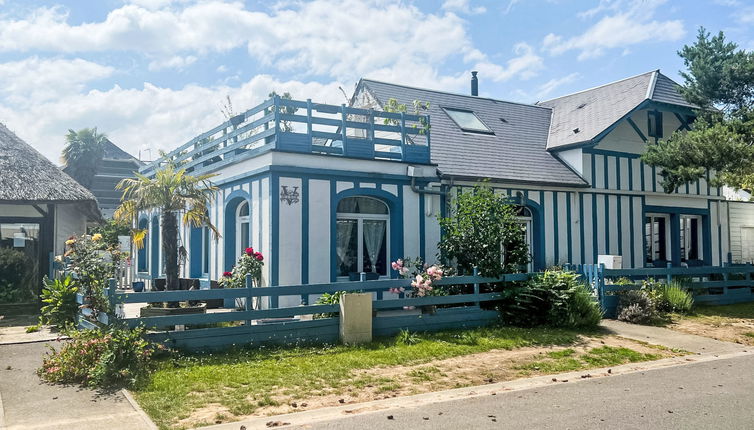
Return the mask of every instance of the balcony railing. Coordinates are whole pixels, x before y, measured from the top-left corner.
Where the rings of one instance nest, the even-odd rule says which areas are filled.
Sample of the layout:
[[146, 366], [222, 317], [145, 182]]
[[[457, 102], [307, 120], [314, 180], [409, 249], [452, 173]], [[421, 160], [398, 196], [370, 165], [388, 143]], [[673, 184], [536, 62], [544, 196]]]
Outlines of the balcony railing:
[[141, 174], [150, 175], [169, 159], [189, 171], [198, 172], [216, 170], [224, 166], [257, 156], [270, 150], [289, 152], [317, 154], [375, 160], [392, 160], [418, 164], [430, 164], [430, 153], [429, 116], [388, 112], [351, 107], [314, 103], [310, 100], [304, 101], [286, 99], [275, 96], [239, 115], [196, 137], [141, 169]]

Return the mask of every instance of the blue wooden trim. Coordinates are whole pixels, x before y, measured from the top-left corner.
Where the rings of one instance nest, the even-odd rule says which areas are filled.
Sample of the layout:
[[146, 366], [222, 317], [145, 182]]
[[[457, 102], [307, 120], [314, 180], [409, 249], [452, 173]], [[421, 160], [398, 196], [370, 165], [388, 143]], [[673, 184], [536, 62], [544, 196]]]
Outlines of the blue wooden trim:
[[673, 112], [674, 114], [681, 124], [677, 129], [676, 131], [686, 130], [689, 131], [691, 130], [689, 123], [682, 115], [677, 112]]
[[236, 254], [238, 244], [236, 244], [236, 211], [239, 205], [243, 202], [248, 202], [251, 215], [251, 196], [246, 192], [241, 189], [237, 189], [225, 197], [223, 206], [224, 222], [223, 236], [224, 252], [224, 271], [231, 271], [236, 262]]
[[573, 263], [573, 256], [572, 250], [573, 246], [572, 235], [572, 218], [571, 197], [571, 193], [566, 193], [566, 200], [567, 222], [567, 235], [568, 263]]
[[160, 257], [159, 259], [160, 235], [159, 218], [157, 215], [153, 215], [151, 225], [151, 253], [150, 264], [151, 262], [150, 272], [151, 276], [156, 277], [160, 275]]
[[710, 173], [708, 170], [706, 173], [706, 181], [707, 195], [709, 196], [711, 195], [710, 188]]
[[202, 239], [203, 227], [195, 227], [190, 227], [189, 240], [189, 276], [192, 278], [199, 278], [202, 274]]
[[634, 112], [641, 110], [651, 104], [650, 100], [646, 99], [628, 112], [592, 139], [591, 142], [598, 143], [614, 129], [625, 119], [630, 117]]
[[671, 254], [671, 261], [674, 266], [680, 266], [681, 260], [680, 251], [681, 253], [680, 234], [680, 215], [677, 213], [670, 213], [670, 222]]
[[627, 163], [628, 167], [628, 187], [629, 191], [633, 191], [634, 190], [633, 181], [633, 160], [629, 158]]
[[337, 205], [338, 201], [336, 201], [337, 191], [337, 182], [334, 180], [330, 180], [330, 216], [331, 220], [330, 241], [330, 278], [331, 282], [337, 282], [337, 254], [336, 250], [337, 244], [337, 222], [336, 218], [337, 212]]
[[643, 134], [636, 124], [632, 119], [633, 118], [627, 117], [627, 121], [629, 124], [634, 130], [643, 142], [646, 142], [647, 140], [646, 136]]
[[302, 178], [301, 201], [302, 221], [301, 244], [301, 284], [308, 284], [309, 266], [309, 178]]
[[640, 175], [641, 183], [641, 191], [646, 191], [645, 180], [644, 163], [642, 160], [640, 163], [640, 171], [641, 177]]
[[579, 223], [580, 241], [580, 264], [585, 264], [585, 230], [584, 223], [585, 217], [583, 193], [579, 192], [579, 213], [580, 219]]
[[[279, 233], [280, 229], [279, 210], [279, 191], [280, 187], [278, 174], [272, 174], [270, 177], [270, 188], [269, 192], [270, 204], [270, 213], [271, 227], [270, 231], [271, 249], [268, 251], [271, 256], [270, 285], [275, 286], [279, 285], [280, 256], [279, 255]], [[279, 306], [279, 297], [270, 297], [270, 308], [276, 308]]]
[[419, 235], [420, 257], [422, 261], [426, 261], [426, 240], [425, 223], [426, 225], [425, 216], [425, 197], [422, 193], [418, 195], [419, 203]]
[[629, 215], [630, 221], [629, 219], [630, 237], [630, 254], [631, 268], [636, 267], [635, 250], [635, 237], [634, 214], [634, 197], [629, 197]]
[[557, 192], [552, 192], [553, 218], [553, 226], [554, 248], [554, 264], [557, 265], [559, 264], [559, 218], [558, 209]]
[[608, 189], [610, 188], [609, 179], [608, 157], [609, 156], [603, 156], [603, 165], [604, 183], [604, 187], [602, 188]]
[[595, 154], [590, 154], [591, 166], [591, 186], [596, 189], [596, 167]]
[[623, 249], [622, 230], [622, 196], [616, 196], [617, 222], [617, 235], [618, 255], [624, 255]]
[[654, 192], [658, 191], [656, 189], [657, 183], [657, 179], [656, 166], [652, 166], [652, 191]]
[[525, 206], [531, 210], [532, 214], [532, 248], [530, 252], [532, 259], [532, 265], [535, 270], [541, 270], [546, 268], [546, 258], [545, 253], [546, 249], [545, 234], [544, 230], [545, 226], [544, 217], [544, 201], [542, 196], [544, 192], [540, 191], [540, 197], [542, 204], [537, 203], [529, 199], [529, 190], [523, 190], [522, 197], [512, 196], [511, 198], [514, 203], [520, 205]]
[[680, 207], [672, 206], [663, 206], [649, 205], [645, 207], [645, 212], [656, 213], [678, 214], [695, 215], [709, 215], [709, 209], [693, 208]]
[[144, 238], [143, 246], [137, 250], [137, 271], [142, 272], [147, 272], [149, 267], [148, 250], [150, 246], [150, 242], [151, 236], [149, 233], [149, 222], [148, 218], [144, 215], [140, 217], [138, 224], [139, 228], [146, 230], [147, 234]]
[[621, 157], [615, 157], [616, 165], [616, 189], [620, 190], [622, 189], [621, 184], [621, 172], [620, 163]]
[[699, 195], [701, 194], [700, 189], [700, 181], [698, 178], [696, 181], [696, 194]]
[[588, 148], [581, 151], [584, 153], [589, 154], [602, 155], [625, 158], [636, 159], [641, 157], [641, 154], [619, 151], [602, 149], [594, 148]]
[[611, 238], [610, 231], [611, 227], [610, 218], [610, 195], [603, 195], [605, 214], [604, 224], [605, 228], [605, 254], [611, 254], [610, 247], [610, 236]]
[[597, 211], [597, 198], [596, 194], [592, 194], [592, 214], [593, 244], [593, 254], [594, 260], [596, 263], [596, 258], [599, 254], [598, 241], [598, 234]]
[[540, 237], [541, 245], [541, 252], [538, 254], [541, 255], [541, 261], [542, 267], [536, 267], [535, 265], [535, 270], [546, 269], [546, 256], [547, 252], [546, 243], [546, 232], [547, 226], [545, 222], [545, 214], [544, 207], [545, 203], [544, 192], [543, 190], [539, 191], [540, 213], [539, 219], [541, 227], [541, 239]]

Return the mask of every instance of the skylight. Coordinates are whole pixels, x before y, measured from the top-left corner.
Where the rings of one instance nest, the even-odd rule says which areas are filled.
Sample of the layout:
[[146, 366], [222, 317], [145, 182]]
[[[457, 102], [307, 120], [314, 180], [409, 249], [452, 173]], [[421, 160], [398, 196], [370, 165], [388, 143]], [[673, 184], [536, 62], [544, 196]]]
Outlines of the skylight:
[[471, 111], [451, 108], [442, 108], [448, 115], [463, 131], [492, 134], [493, 132], [477, 117], [475, 113]]

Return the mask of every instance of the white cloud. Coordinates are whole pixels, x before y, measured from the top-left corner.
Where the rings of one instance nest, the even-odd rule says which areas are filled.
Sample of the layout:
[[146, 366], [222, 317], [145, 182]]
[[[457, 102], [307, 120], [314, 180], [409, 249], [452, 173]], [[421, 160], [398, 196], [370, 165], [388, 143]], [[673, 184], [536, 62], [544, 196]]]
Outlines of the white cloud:
[[535, 53], [532, 47], [524, 43], [519, 43], [514, 46], [515, 57], [507, 61], [506, 65], [502, 66], [486, 61], [478, 62], [474, 68], [480, 72], [480, 77], [488, 77], [496, 82], [506, 81], [514, 77], [518, 77], [522, 79], [529, 79], [536, 75], [544, 66], [542, 58]]
[[599, 21], [580, 35], [568, 38], [551, 33], [546, 36], [543, 41], [543, 47], [553, 55], [557, 55], [572, 50], [579, 51], [578, 60], [602, 56], [609, 49], [619, 48], [624, 49], [632, 45], [648, 42], [676, 41], [682, 38], [685, 34], [683, 22], [679, 20], [652, 20], [656, 9], [666, 1], [662, 0], [634, 0], [627, 3], [622, 1], [603, 1], [597, 8], [581, 13], [585, 17], [590, 17], [603, 11], [609, 11], [614, 14], [602, 17]]
[[340, 84], [336, 82], [325, 83], [290, 81], [279, 81], [268, 75], [259, 75], [238, 86], [227, 86], [223, 85], [208, 87], [189, 85], [176, 90], [145, 83], [142, 88], [126, 89], [117, 85], [105, 91], [95, 90], [33, 103], [0, 101], [0, 120], [25, 140], [53, 161], [58, 161], [64, 142], [64, 135], [69, 128], [75, 129], [96, 126], [122, 148], [135, 155], [146, 146], [152, 149], [152, 154], [157, 154], [157, 149], [172, 149], [200, 133], [222, 122], [224, 118], [220, 109], [226, 95], [230, 95], [235, 109], [240, 112], [253, 106], [264, 100], [270, 91], [275, 90], [280, 93], [288, 91], [296, 97], [308, 97], [327, 103], [339, 104], [343, 102], [343, 96], [337, 88]]
[[[393, 68], [392, 75], [404, 79], [412, 79], [413, 70], [401, 69], [396, 65], [427, 64], [436, 69], [451, 58], [464, 57], [475, 49], [466, 28], [467, 22], [449, 11], [439, 14], [424, 13], [412, 4], [397, 0], [317, 0], [304, 3], [300, 2], [278, 3], [267, 12], [250, 11], [240, 2], [227, 3], [214, 0], [185, 5], [158, 1], [150, 10], [142, 6], [146, 0], [140, 0], [111, 11], [103, 21], [70, 25], [68, 12], [61, 7], [39, 8], [23, 19], [0, 18], [0, 52], [24, 52], [37, 50], [67, 53], [129, 51], [143, 53], [151, 60], [160, 56], [169, 59], [167, 67], [184, 66], [178, 59], [199, 58], [210, 52], [226, 52], [234, 48], [245, 47], [250, 55], [267, 67], [299, 76], [326, 76], [341, 80], [353, 80], [372, 71]], [[479, 12], [479, 6], [471, 6], [468, 1], [451, 0], [446, 7]], [[163, 67], [159, 61], [152, 61], [152, 70]]]
[[[466, 14], [480, 14], [486, 12], [486, 8], [483, 6], [471, 6], [470, 0], [445, 0], [442, 5], [442, 9], [449, 11], [461, 13]], [[512, 0], [512, 4], [514, 1]]]
[[542, 99], [552, 94], [553, 91], [562, 86], [572, 83], [580, 78], [582, 76], [578, 73], [571, 73], [571, 74], [558, 78], [554, 78], [543, 84], [538, 87], [537, 94], [538, 98]]
[[176, 69], [180, 70], [196, 62], [197, 57], [189, 55], [184, 57], [182, 56], [175, 56], [164, 58], [155, 59], [149, 63], [148, 68], [151, 71], [156, 71], [166, 69]]
[[111, 67], [102, 65], [81, 59], [62, 59], [58, 58], [46, 59], [35, 56], [17, 61], [0, 63], [0, 88], [2, 104], [11, 104], [19, 106], [32, 106], [37, 103], [53, 100], [79, 93], [85, 89], [87, 83], [111, 76], [115, 70]]

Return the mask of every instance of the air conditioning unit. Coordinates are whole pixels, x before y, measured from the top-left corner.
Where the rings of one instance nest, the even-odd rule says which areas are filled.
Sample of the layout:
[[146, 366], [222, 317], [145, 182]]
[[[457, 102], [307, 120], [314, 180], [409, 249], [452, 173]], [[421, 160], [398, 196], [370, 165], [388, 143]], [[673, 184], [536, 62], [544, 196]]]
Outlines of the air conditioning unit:
[[604, 264], [604, 269], [622, 269], [622, 256], [618, 255], [598, 255], [597, 264]]

